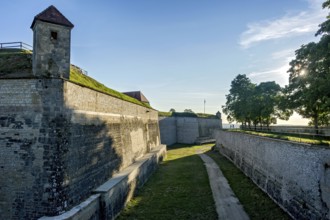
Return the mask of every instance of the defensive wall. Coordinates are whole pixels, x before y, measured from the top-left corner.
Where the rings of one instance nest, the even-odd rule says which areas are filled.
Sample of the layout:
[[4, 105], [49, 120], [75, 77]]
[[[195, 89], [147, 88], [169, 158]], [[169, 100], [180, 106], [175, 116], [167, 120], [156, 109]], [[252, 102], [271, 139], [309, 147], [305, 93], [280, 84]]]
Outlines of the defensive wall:
[[214, 129], [221, 129], [221, 118], [208, 118], [192, 117], [174, 116], [171, 117], [159, 117], [159, 122], [161, 141], [162, 144], [171, 145], [176, 143], [191, 144], [195, 143], [199, 137], [211, 137]]
[[[61, 215], [72, 216], [68, 219], [84, 219], [93, 218], [112, 219], [119, 211], [130, 197], [137, 186], [141, 186], [146, 180], [166, 151], [166, 146], [160, 144], [160, 137], [158, 119], [158, 112], [154, 109], [120, 99], [69, 80], [70, 76], [70, 31], [73, 26], [55, 7], [51, 6], [35, 17], [31, 27], [34, 31], [33, 71], [0, 72], [0, 219], [34, 219], [44, 216], [56, 216]], [[81, 213], [91, 213], [83, 217], [76, 217]], [[87, 208], [77, 210], [77, 206]]]
[[229, 132], [218, 130], [213, 133], [217, 143], [216, 148], [229, 159], [249, 177], [277, 203], [295, 219], [330, 219], [330, 151], [329, 147], [315, 146], [308, 144], [298, 143], [268, 138], [235, 132]]

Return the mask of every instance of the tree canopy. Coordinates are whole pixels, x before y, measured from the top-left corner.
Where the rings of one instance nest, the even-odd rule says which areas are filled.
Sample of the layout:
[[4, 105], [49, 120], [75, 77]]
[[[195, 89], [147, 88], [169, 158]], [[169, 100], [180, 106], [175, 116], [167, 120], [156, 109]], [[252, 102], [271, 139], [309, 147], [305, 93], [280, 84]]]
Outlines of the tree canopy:
[[268, 126], [273, 123], [276, 123], [276, 116], [283, 118], [287, 118], [288, 117], [282, 116], [284, 111], [280, 111], [280, 101], [281, 87], [273, 81], [269, 82], [263, 82], [258, 85], [251, 83], [250, 79], [245, 75], [238, 75], [232, 82], [230, 92], [226, 97], [226, 104], [223, 108], [224, 113], [227, 114], [227, 120], [230, 122], [235, 121], [240, 122], [245, 125], [251, 126], [251, 124], [256, 125], [264, 125]]
[[[303, 45], [296, 51], [295, 55], [296, 55], [295, 59], [290, 62], [290, 69], [288, 70], [289, 76], [289, 84], [286, 88], [286, 93], [288, 100], [288, 108], [292, 109], [296, 111], [305, 118], [311, 119], [310, 124], [314, 126], [317, 130], [320, 125], [328, 125], [330, 116], [330, 50], [330, 26], [329, 15], [326, 21], [319, 25], [320, 27], [316, 34], [321, 36], [319, 43], [311, 42], [305, 45]], [[324, 8], [330, 6], [330, 0], [329, 0], [322, 4]]]
[[[252, 83], [246, 75], [238, 75], [231, 83], [231, 88], [228, 95], [226, 95], [226, 104], [223, 108], [223, 112], [227, 115], [228, 122], [237, 121], [243, 124], [264, 125], [268, 126], [273, 123], [276, 123], [277, 118], [287, 120], [292, 114], [294, 110], [302, 116], [311, 120], [309, 124], [314, 125], [317, 132], [319, 125], [324, 125], [329, 126], [330, 122], [330, 13], [325, 21], [319, 25], [319, 29], [315, 35], [320, 37], [319, 42], [311, 42], [305, 45], [302, 45], [299, 49], [295, 51], [295, 58], [290, 62], [289, 77], [289, 83], [284, 89], [273, 81], [269, 82], [263, 82], [257, 85]], [[323, 4], [323, 8], [330, 9], [330, 0], [326, 0]]]

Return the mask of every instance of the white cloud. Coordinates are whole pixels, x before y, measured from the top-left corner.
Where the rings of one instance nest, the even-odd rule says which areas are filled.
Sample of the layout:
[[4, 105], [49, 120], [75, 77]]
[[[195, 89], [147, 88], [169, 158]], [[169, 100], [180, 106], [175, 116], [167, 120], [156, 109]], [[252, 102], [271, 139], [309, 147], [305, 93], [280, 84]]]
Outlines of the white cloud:
[[285, 15], [280, 18], [271, 20], [262, 21], [251, 23], [247, 25], [247, 30], [241, 34], [241, 36], [239, 44], [244, 48], [248, 48], [253, 45], [260, 42], [275, 39], [285, 38], [292, 37], [309, 33], [315, 33], [318, 28], [318, 24], [324, 21], [327, 14], [327, 10], [322, 10], [321, 3], [322, 5], [322, 1], [318, 0], [308, 0], [309, 4], [309, 7], [306, 11], [302, 11], [298, 13], [289, 15]]
[[[284, 58], [282, 64], [281, 64], [276, 67], [271, 69], [253, 72], [252, 72], [246, 75], [254, 82], [257, 83], [268, 81], [274, 81], [282, 86], [283, 86], [289, 83], [288, 82], [289, 75], [287, 72], [289, 68], [289, 62], [295, 57], [289, 55]], [[281, 51], [273, 54], [275, 54], [275, 57], [278, 53], [279, 54], [283, 55], [285, 51]]]
[[271, 58], [276, 60], [285, 58], [286, 60], [290, 59], [289, 61], [294, 57], [295, 53], [295, 50], [297, 49], [286, 49], [284, 50], [278, 51], [271, 54]]

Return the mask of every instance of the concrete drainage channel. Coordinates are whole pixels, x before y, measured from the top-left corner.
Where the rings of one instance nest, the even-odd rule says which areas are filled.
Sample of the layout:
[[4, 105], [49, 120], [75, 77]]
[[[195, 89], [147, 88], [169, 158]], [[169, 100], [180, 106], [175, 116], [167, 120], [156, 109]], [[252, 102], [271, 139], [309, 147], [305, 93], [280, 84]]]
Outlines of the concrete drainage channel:
[[143, 185], [155, 170], [159, 162], [163, 159], [166, 154], [166, 145], [161, 145], [141, 158], [133, 164], [115, 175], [110, 179], [92, 192], [94, 193], [88, 199], [61, 215], [49, 217], [45, 216], [38, 219], [41, 220], [57, 220], [61, 219], [76, 220], [101, 219], [114, 219], [120, 212], [125, 205], [132, 197], [136, 189], [142, 187]]

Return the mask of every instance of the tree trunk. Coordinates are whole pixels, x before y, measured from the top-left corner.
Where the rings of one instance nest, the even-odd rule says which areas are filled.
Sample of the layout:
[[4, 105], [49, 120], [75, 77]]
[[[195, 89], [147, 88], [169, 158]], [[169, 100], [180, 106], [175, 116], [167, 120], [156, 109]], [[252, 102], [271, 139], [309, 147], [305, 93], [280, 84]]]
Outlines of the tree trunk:
[[270, 130], [269, 127], [270, 122], [269, 121], [271, 120], [267, 119], [267, 125], [266, 123], [267, 129], [268, 132]]
[[318, 114], [316, 113], [314, 116], [314, 123], [315, 133], [318, 134], [319, 134], [319, 132], [318, 128], [319, 126], [318, 127], [319, 122]]

